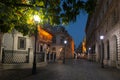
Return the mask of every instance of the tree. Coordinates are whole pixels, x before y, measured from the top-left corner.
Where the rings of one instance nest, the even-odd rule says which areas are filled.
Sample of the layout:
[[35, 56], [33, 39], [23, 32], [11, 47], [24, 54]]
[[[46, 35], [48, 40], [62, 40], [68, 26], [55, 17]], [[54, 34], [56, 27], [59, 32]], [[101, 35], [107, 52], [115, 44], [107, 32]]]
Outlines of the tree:
[[31, 33], [33, 30], [34, 32], [34, 24], [33, 15], [35, 14], [39, 15], [42, 20], [41, 24], [44, 24], [49, 22], [51, 25], [68, 24], [70, 22], [75, 22], [76, 20], [77, 15], [81, 14], [80, 13], [80, 10], [84, 10], [88, 12], [86, 13], [92, 14], [92, 13], [94, 10], [96, 4], [96, 0], [87, 0], [85, 3], [84, 0], [0, 0], [0, 31], [4, 33], [11, 31], [14, 28], [25, 35]]

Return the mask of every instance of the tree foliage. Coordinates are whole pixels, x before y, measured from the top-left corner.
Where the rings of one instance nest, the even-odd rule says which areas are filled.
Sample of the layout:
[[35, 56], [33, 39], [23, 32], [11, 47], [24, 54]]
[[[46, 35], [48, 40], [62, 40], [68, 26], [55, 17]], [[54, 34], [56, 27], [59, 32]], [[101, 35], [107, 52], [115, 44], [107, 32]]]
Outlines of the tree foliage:
[[35, 26], [34, 28], [35, 23], [33, 19], [33, 15], [37, 14], [38, 15], [39, 15], [42, 20], [41, 20], [40, 24], [50, 23], [51, 25], [68, 24], [70, 22], [75, 22], [76, 20], [76, 16], [81, 13], [80, 12], [81, 9], [87, 11], [87, 13], [91, 14], [94, 10], [96, 4], [96, 0], [89, 0], [86, 2], [85, 2], [82, 0], [0, 0], [0, 31], [4, 33], [7, 32], [11, 31], [14, 28], [19, 31], [26, 35], [33, 31], [34, 31]]

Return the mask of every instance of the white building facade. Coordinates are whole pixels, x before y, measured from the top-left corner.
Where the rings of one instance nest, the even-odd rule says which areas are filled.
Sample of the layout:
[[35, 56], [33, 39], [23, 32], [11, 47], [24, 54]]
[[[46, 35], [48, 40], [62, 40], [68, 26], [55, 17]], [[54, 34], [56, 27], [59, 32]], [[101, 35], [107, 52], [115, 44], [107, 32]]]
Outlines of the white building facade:
[[[30, 37], [31, 36], [23, 36], [19, 31], [18, 33], [15, 29], [13, 34], [13, 32], [9, 33], [7, 33], [3, 34], [1, 41], [1, 47], [0, 60], [1, 64], [0, 62], [0, 67], [4, 69], [26, 68], [32, 68], [33, 64], [34, 57], [35, 51], [35, 40], [34, 35]], [[36, 62], [38, 67], [41, 66], [43, 66], [47, 64], [47, 48], [49, 48], [48, 44], [49, 45], [50, 45], [52, 38], [50, 34], [45, 31], [41, 29], [41, 33], [39, 33], [38, 31], [38, 36], [36, 42]], [[48, 35], [48, 33], [50, 38], [49, 40], [47, 35], [46, 37], [44, 34], [41, 34], [44, 33]], [[44, 36], [42, 39], [41, 36]], [[39, 35], [40, 34], [42, 35]]]

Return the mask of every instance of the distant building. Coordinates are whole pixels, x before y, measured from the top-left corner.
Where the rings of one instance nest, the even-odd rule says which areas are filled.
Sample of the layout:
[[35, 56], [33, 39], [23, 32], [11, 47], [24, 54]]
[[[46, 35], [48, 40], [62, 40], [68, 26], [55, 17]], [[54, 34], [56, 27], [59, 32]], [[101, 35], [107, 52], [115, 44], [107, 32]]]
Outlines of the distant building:
[[[103, 64], [106, 65], [118, 68], [120, 68], [120, 4], [119, 6], [120, 0], [97, 0], [97, 5], [95, 11], [92, 15], [89, 15], [89, 16], [86, 28], [86, 35], [87, 49], [90, 55], [92, 60], [93, 60], [93, 56], [95, 56], [95, 57], [94, 61], [101, 62], [105, 63]], [[100, 40], [100, 36], [103, 35], [104, 37], [104, 39], [102, 40]]]
[[86, 39], [85, 37], [82, 43], [82, 53], [86, 54]]
[[81, 42], [75, 51], [77, 52], [75, 53], [80, 53], [81, 55], [82, 51], [82, 42]]
[[[54, 27], [50, 30], [50, 28], [48, 28], [48, 30], [52, 31], [53, 36], [53, 40], [51, 41], [53, 41], [51, 47], [51, 52], [52, 54], [51, 55], [55, 56], [50, 58], [55, 61], [62, 60], [64, 56], [64, 52], [65, 54], [65, 58], [70, 59], [68, 58], [73, 58], [74, 56], [74, 42], [72, 38], [67, 32], [63, 26], [56, 26], [58, 27]], [[67, 40], [67, 43], [65, 48], [64, 40]]]
[[78, 58], [85, 58], [83, 59], [87, 58], [86, 43], [86, 39], [85, 37], [78, 47], [76, 51], [78, 56]]

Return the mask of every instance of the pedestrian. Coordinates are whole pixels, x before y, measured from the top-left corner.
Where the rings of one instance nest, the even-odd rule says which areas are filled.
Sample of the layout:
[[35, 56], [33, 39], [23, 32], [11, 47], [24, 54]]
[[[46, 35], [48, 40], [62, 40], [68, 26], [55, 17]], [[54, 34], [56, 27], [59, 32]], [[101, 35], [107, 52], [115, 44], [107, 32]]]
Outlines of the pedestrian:
[[76, 64], [77, 60], [77, 53], [74, 53], [74, 60], [73, 64]]

